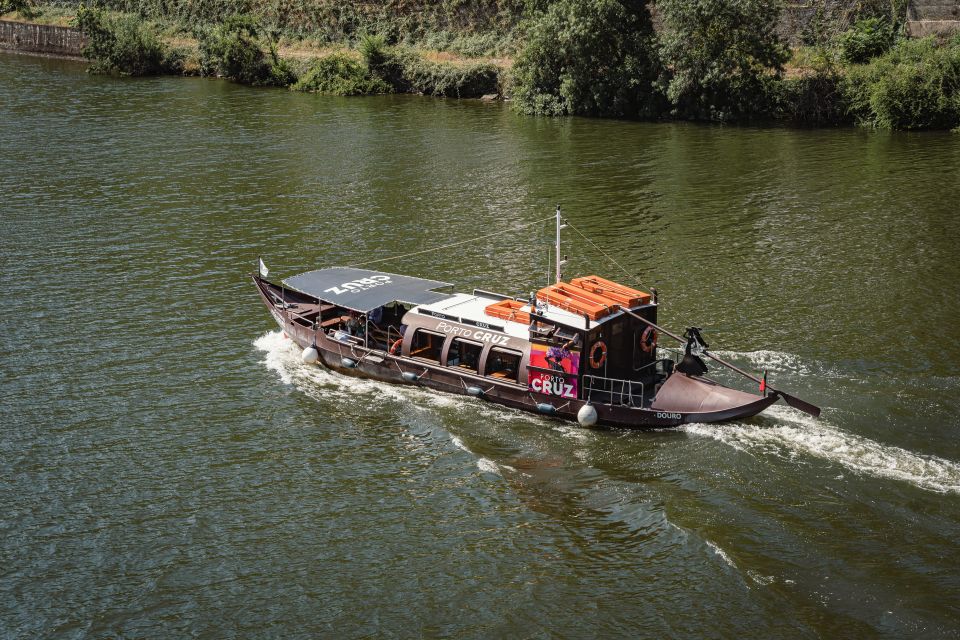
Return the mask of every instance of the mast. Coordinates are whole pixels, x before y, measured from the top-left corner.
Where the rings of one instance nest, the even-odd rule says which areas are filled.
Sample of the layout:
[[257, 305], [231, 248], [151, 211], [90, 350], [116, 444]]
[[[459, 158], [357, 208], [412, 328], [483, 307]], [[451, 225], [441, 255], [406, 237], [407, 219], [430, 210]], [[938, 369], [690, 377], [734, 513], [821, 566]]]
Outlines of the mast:
[[567, 226], [561, 222], [561, 208], [558, 203], [556, 210], [556, 257], [555, 262], [556, 266], [555, 270], [556, 274], [556, 283], [559, 284], [562, 279], [561, 267], [566, 263], [566, 259], [561, 259], [560, 246], [560, 231]]

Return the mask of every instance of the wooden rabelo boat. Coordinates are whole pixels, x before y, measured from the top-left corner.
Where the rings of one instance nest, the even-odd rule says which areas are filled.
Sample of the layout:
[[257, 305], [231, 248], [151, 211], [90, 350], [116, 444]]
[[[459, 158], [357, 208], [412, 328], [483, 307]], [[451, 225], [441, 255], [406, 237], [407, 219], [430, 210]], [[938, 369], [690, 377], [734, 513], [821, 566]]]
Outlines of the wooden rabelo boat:
[[[649, 294], [594, 275], [561, 281], [559, 239], [560, 217], [558, 208], [557, 280], [526, 299], [477, 289], [470, 293], [451, 293], [449, 283], [360, 268], [330, 267], [293, 276], [279, 284], [267, 280], [264, 266], [252, 277], [263, 301], [282, 330], [301, 348], [306, 365], [323, 365], [344, 374], [474, 396], [485, 401], [578, 422], [585, 426], [602, 425], [627, 428], [656, 428], [745, 418], [757, 414], [782, 398], [789, 404], [817, 417], [821, 410], [716, 357], [708, 351], [698, 328], [690, 327], [683, 338], [658, 326], [656, 290]], [[760, 384], [759, 395], [727, 387], [708, 377], [704, 356]], [[657, 341], [661, 333], [685, 344], [682, 357], [658, 357]]]

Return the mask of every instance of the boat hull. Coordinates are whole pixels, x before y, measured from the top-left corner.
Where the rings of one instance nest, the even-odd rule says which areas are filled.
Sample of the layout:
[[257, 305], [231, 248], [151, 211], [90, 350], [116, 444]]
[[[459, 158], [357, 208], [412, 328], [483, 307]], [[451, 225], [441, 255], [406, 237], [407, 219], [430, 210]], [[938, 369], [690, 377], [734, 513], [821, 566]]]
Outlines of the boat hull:
[[[597, 425], [611, 427], [635, 429], [651, 429], [675, 427], [690, 423], [714, 422], [746, 418], [755, 415], [777, 401], [778, 395], [758, 396], [737, 392], [737, 406], [702, 405], [697, 407], [672, 408], [669, 402], [659, 406], [656, 400], [650, 408], [633, 407], [557, 397], [533, 391], [524, 385], [494, 379], [443, 366], [438, 363], [355, 345], [335, 340], [323, 332], [296, 322], [294, 313], [276, 304], [270, 294], [270, 284], [254, 277], [262, 300], [285, 335], [302, 349], [313, 347], [317, 349], [318, 361], [315, 366], [324, 366], [345, 375], [374, 379], [395, 384], [413, 385], [453, 394], [473, 396], [485, 401], [524, 411], [577, 422], [579, 409], [590, 403], [597, 412]], [[712, 381], [692, 379], [684, 381], [686, 386], [715, 385]]]

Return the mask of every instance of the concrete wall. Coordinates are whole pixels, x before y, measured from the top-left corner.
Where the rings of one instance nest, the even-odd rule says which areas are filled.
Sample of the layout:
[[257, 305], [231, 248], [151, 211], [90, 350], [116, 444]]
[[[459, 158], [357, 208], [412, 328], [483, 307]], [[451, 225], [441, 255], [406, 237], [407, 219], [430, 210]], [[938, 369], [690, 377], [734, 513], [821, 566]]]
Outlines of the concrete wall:
[[86, 42], [79, 30], [73, 28], [48, 25], [42, 25], [0, 20], [0, 49], [61, 57], [80, 58], [82, 49]]
[[960, 0], [911, 0], [908, 7], [907, 22], [908, 33], [914, 37], [921, 37], [933, 34], [942, 35], [960, 32]]

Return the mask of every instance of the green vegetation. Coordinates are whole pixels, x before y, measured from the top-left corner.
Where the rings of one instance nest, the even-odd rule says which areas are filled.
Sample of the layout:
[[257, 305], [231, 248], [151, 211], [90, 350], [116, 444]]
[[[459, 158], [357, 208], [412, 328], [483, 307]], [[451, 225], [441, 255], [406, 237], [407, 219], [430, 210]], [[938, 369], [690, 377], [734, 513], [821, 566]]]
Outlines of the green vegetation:
[[32, 0], [0, 0], [0, 15], [16, 12], [20, 17], [29, 20], [35, 18], [41, 15], [41, 11], [37, 8]]
[[894, 29], [887, 19], [882, 17], [873, 17], [857, 21], [851, 28], [838, 37], [838, 46], [841, 59], [846, 62], [856, 64], [866, 63], [871, 59], [886, 52], [894, 43]]
[[776, 29], [781, 10], [780, 3], [767, 0], [660, 0], [657, 5], [663, 16], [666, 29], [660, 40], [664, 66], [666, 94], [672, 108], [672, 115], [690, 119], [724, 121], [768, 115], [771, 110], [771, 83], [778, 79], [789, 56], [789, 51], [778, 35]]
[[912, 41], [902, 40], [888, 52], [865, 65], [850, 67], [846, 81], [846, 92], [849, 97], [851, 110], [860, 124], [887, 129], [960, 128], [960, 36], [947, 45], [939, 46], [933, 38]]
[[377, 74], [392, 85], [397, 92], [412, 93], [435, 96], [461, 98], [476, 98], [486, 94], [498, 94], [499, 70], [495, 65], [484, 62], [440, 62], [429, 60], [411, 47], [393, 47], [385, 52], [382, 64], [378, 67], [371, 67]]
[[393, 88], [380, 78], [372, 76], [365, 64], [344, 53], [337, 53], [317, 60], [309, 70], [299, 81], [292, 85], [292, 90], [324, 93], [343, 96], [393, 93]]
[[771, 87], [775, 93], [771, 97], [774, 114], [781, 119], [805, 126], [832, 126], [852, 123], [852, 117], [849, 110], [849, 101], [844, 89], [844, 78], [839, 68], [828, 62], [824, 62], [813, 69], [799, 76], [784, 79]]
[[[794, 36], [807, 44], [790, 52], [780, 34], [781, 0], [657, 0], [658, 29], [654, 32], [650, 0], [378, 0], [353, 4], [338, 0], [242, 0], [103, 0], [110, 11], [79, 6], [75, 22], [87, 35], [91, 71], [116, 74], [197, 73], [220, 76], [246, 84], [346, 95], [402, 92], [465, 98], [494, 94], [512, 97], [515, 109], [530, 114], [664, 119], [671, 118], [721, 122], [777, 120], [811, 126], [850, 124], [893, 129], [960, 128], [960, 36], [949, 42], [905, 39], [906, 0], [848, 0], [820, 6]], [[44, 7], [44, 20], [61, 20], [74, 0], [53, 0], [59, 5]], [[0, 10], [30, 12], [33, 0], [0, 0]], [[512, 61], [481, 57], [495, 55], [513, 57]]]
[[113, 73], [132, 76], [155, 75], [175, 69], [176, 61], [172, 58], [154, 30], [134, 15], [108, 16], [101, 10], [80, 5], [74, 23], [89, 39], [83, 53], [91, 62], [90, 71], [94, 73]]
[[659, 71], [650, 16], [644, 0], [555, 0], [530, 23], [523, 48], [514, 67], [513, 94], [519, 109], [528, 114], [565, 115], [569, 114], [622, 117], [647, 117], [655, 115], [659, 96], [652, 85]]
[[288, 86], [296, 82], [296, 77], [289, 63], [280, 59], [277, 53], [275, 42], [269, 41], [269, 57], [265, 54], [259, 26], [251, 16], [238, 14], [230, 17], [216, 27], [198, 30], [197, 37], [199, 43], [201, 72], [205, 75], [217, 75], [237, 82], [254, 86]]

